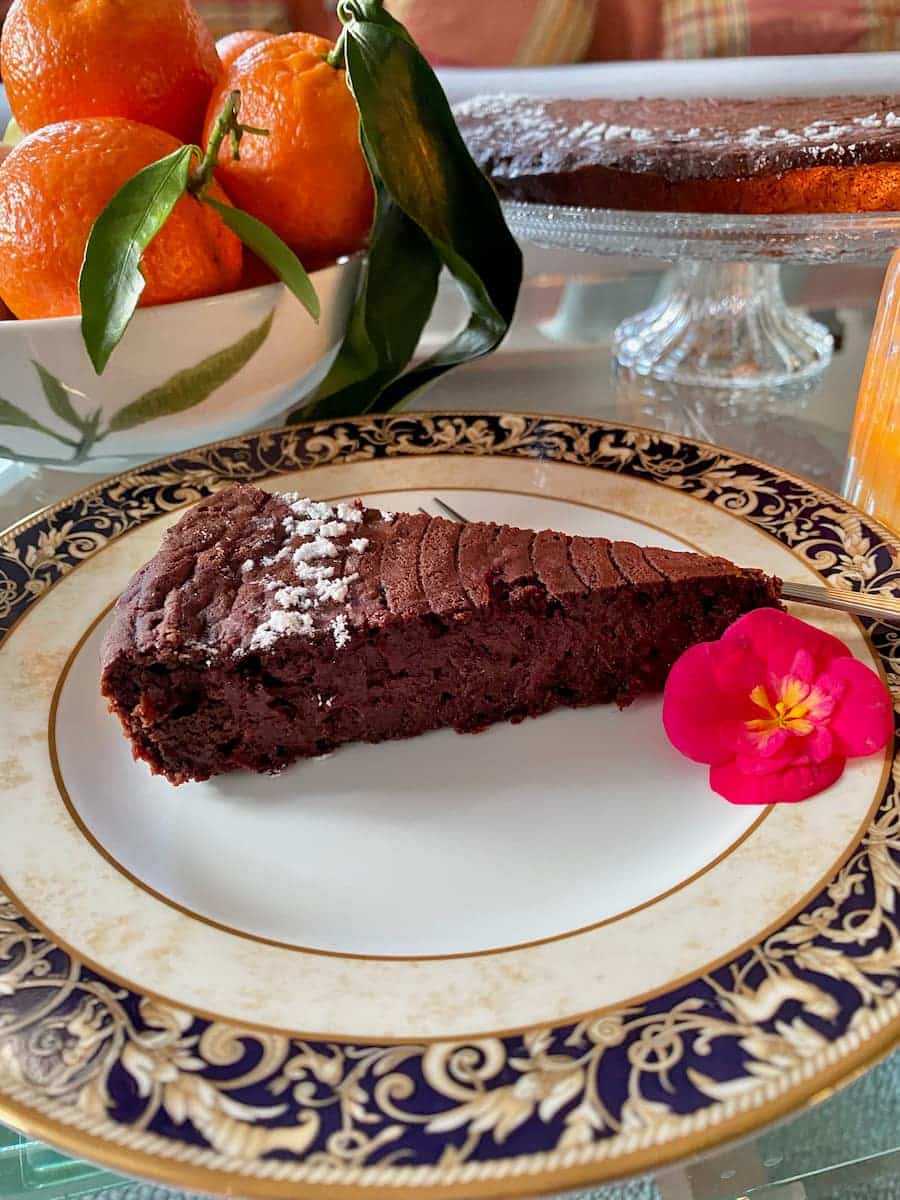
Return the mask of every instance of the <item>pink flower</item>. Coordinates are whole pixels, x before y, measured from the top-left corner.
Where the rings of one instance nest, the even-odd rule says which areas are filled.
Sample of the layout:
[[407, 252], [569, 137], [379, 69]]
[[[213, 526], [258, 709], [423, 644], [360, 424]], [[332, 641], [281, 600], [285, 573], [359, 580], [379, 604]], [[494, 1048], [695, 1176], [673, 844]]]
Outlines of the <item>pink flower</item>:
[[777, 609], [763, 608], [746, 614], [731, 625], [719, 641], [698, 644], [681, 655], [670, 672], [664, 693], [663, 724], [674, 747], [693, 761], [710, 764], [710, 786], [731, 803], [764, 804], [801, 801], [828, 787], [841, 776], [847, 758], [870, 755], [884, 748], [894, 732], [891, 697], [875, 672], [854, 658], [843, 642]]

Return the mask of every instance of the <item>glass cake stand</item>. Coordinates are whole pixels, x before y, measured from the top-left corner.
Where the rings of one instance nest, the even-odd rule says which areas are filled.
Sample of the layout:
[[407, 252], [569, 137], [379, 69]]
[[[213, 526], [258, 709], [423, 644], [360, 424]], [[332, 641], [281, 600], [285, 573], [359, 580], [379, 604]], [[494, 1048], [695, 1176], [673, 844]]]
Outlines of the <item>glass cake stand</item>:
[[782, 263], [868, 263], [886, 260], [900, 244], [900, 213], [814, 214], [764, 216], [641, 212], [504, 202], [504, 211], [514, 235], [542, 246], [599, 254], [636, 256], [673, 262], [649, 307], [618, 325], [613, 335], [616, 362], [640, 375], [681, 384], [722, 389], [776, 389], [814, 379], [830, 362], [834, 342], [828, 328], [785, 303], [780, 274]]

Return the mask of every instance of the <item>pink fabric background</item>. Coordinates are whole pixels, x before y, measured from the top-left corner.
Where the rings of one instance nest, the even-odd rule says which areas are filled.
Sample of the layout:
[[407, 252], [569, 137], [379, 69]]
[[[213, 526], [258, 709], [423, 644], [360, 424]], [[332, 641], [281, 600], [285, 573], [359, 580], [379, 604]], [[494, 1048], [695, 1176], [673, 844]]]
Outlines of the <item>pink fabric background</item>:
[[[568, 55], [568, 61], [731, 56], [889, 50], [900, 48], [900, 0], [592, 0], [594, 32], [580, 53]], [[523, 55], [543, 0], [387, 0], [434, 61], [470, 65], [508, 65], [516, 62], [565, 60], [551, 54], [534, 56]], [[333, 32], [333, 0], [288, 0], [294, 26]]]
[[426, 0], [387, 0], [390, 11], [407, 26], [411, 34], [434, 62], [446, 65], [490, 66], [563, 63], [581, 60], [587, 52], [594, 26], [594, 0], [473, 0], [438, 2]]
[[[890, 50], [900, 48], [900, 0], [387, 0], [434, 62], [484, 66], [575, 61]], [[194, 0], [218, 34], [228, 29], [264, 26], [278, 30], [287, 26], [335, 36], [334, 0]], [[10, 1], [0, 0], [0, 22]]]
[[[547, 0], [387, 0], [433, 60], [471, 65], [500, 65], [564, 61], [733, 56], [890, 50], [900, 48], [900, 0], [592, 0], [594, 30], [580, 54], [559, 56], [559, 45], [536, 47], [529, 33], [542, 16], [547, 27], [547, 8], [562, 9], [563, 5]], [[571, 6], [569, 14], [580, 26], [574, 39], [577, 44], [589, 20]]]
[[684, 58], [889, 50], [900, 47], [900, 0], [597, 0], [595, 32], [587, 57], [594, 59]]

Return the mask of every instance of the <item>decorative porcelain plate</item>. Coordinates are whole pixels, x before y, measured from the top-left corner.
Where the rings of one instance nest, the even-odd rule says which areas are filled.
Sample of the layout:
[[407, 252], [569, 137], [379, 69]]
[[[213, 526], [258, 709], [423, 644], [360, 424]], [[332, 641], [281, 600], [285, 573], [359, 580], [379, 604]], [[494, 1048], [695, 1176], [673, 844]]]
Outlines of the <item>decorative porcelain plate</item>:
[[[7, 533], [0, 548], [2, 746], [0, 752], [0, 1118], [72, 1153], [186, 1188], [251, 1196], [489, 1196], [547, 1192], [657, 1167], [747, 1133], [825, 1094], [891, 1049], [900, 1036], [900, 765], [888, 755], [853, 761], [837, 785], [804, 804], [763, 809], [731, 807], [708, 790], [706, 772], [674, 754], [662, 732], [659, 700], [557, 713], [469, 738], [446, 731], [403, 743], [351, 748], [268, 779], [239, 774], [175, 790], [136, 762], [98, 694], [98, 647], [113, 600], [185, 505], [236, 478], [326, 499], [360, 495], [385, 508], [432, 509], [440, 496], [466, 516], [712, 551], [789, 578], [898, 595], [900, 542], [837, 498], [755, 461], [668, 434], [581, 420], [518, 415], [381, 416], [263, 433], [137, 468], [28, 519]], [[801, 615], [830, 629], [900, 688], [900, 633], [805, 609]]]

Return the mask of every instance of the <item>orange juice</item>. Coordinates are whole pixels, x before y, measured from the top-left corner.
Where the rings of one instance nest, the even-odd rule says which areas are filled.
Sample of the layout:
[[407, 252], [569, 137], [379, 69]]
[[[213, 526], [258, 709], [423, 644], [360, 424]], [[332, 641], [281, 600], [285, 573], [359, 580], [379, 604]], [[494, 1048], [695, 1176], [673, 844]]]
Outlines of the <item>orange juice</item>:
[[900, 250], [892, 259], [887, 271], [860, 387], [850, 448], [845, 493], [851, 501], [896, 529], [900, 529]]

